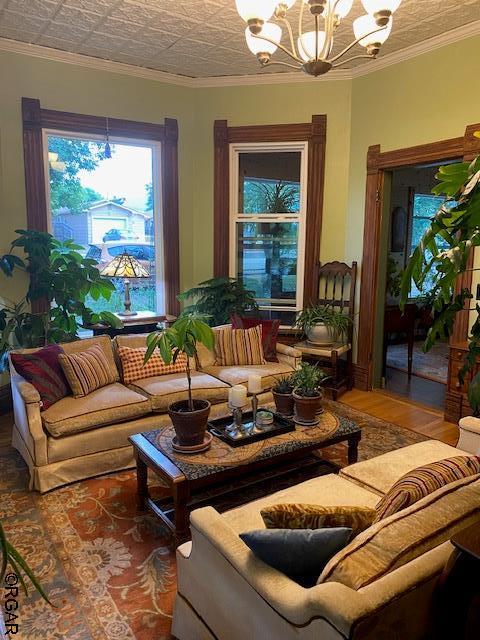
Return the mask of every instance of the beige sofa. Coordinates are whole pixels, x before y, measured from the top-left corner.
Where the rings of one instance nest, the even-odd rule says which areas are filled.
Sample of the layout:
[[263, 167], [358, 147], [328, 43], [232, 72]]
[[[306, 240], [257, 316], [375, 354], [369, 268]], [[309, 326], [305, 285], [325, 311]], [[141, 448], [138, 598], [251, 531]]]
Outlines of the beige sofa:
[[[39, 394], [33, 385], [24, 380], [16, 371], [10, 361], [11, 384], [14, 410], [13, 445], [20, 453], [30, 469], [30, 487], [43, 492], [68, 483], [110, 472], [134, 467], [133, 451], [127, 437], [138, 432], [156, 429], [168, 423], [167, 407], [171, 402], [186, 398], [187, 382], [185, 374], [174, 374], [141, 379], [128, 386], [123, 385], [116, 346], [144, 347], [147, 335], [123, 335], [111, 340], [106, 336], [99, 336], [61, 345], [67, 353], [78, 352], [94, 344], [101, 345], [117, 381], [93, 392], [84, 398], [65, 397], [42, 412]], [[259, 397], [259, 401], [264, 403], [271, 400], [270, 388], [275, 377], [293, 371], [301, 360], [301, 353], [288, 346], [277, 344], [278, 363], [270, 363], [257, 367], [215, 367], [215, 355], [199, 345], [199, 363], [191, 363], [194, 368], [192, 383], [194, 397], [208, 399], [212, 404], [211, 417], [227, 411], [228, 390], [232, 384], [247, 382], [249, 373], [256, 372], [262, 376], [263, 393]]]
[[[449, 541], [452, 534], [480, 519], [480, 475], [441, 489], [401, 512], [371, 526], [353, 541], [359, 549], [362, 572], [373, 572], [365, 587], [352, 588], [346, 573], [339, 579], [318, 584], [307, 590], [256, 558], [240, 538], [239, 533], [264, 527], [259, 511], [264, 506], [288, 502], [298, 502], [325, 505], [358, 505], [372, 507], [398, 478], [415, 467], [464, 452], [432, 439], [344, 468], [340, 474], [322, 476], [221, 514], [209, 506], [191, 513], [192, 540], [177, 549], [178, 585], [172, 632], [178, 640], [338, 640], [342, 639], [363, 640], [420, 640], [431, 636], [434, 590], [439, 576], [453, 548]], [[381, 573], [380, 567], [385, 555], [397, 548], [398, 557]], [[376, 541], [373, 548], [367, 539]]]

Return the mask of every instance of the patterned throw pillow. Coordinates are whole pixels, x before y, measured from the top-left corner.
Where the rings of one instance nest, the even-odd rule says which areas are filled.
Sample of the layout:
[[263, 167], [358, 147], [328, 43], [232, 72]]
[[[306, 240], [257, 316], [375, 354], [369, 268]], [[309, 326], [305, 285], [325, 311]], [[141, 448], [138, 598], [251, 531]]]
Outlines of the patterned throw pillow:
[[63, 353], [63, 349], [58, 345], [52, 344], [32, 353], [12, 353], [10, 357], [16, 371], [36, 388], [40, 396], [43, 410], [47, 409], [59, 400], [70, 394], [70, 389], [59, 361], [59, 355]]
[[353, 537], [368, 528], [373, 522], [376, 516], [375, 509], [356, 506], [324, 506], [305, 504], [287, 503], [267, 507], [261, 510], [261, 515], [267, 529], [318, 529], [326, 527], [347, 527], [353, 530]]
[[352, 529], [340, 527], [334, 528], [313, 530], [293, 530], [281, 529], [259, 530], [239, 534], [239, 536], [258, 558], [267, 564], [288, 576], [288, 577], [306, 588], [314, 586], [320, 574], [329, 560], [349, 543], [352, 533]]
[[186, 354], [180, 353], [175, 363], [166, 364], [158, 351], [154, 352], [146, 364], [144, 364], [144, 359], [146, 351], [146, 347], [135, 348], [119, 346], [118, 351], [122, 367], [124, 384], [129, 384], [134, 381], [140, 379], [155, 376], [161, 376], [167, 374], [182, 373], [186, 372], [187, 358]]
[[242, 317], [236, 314], [231, 317], [233, 329], [248, 329], [260, 325], [262, 329], [262, 344], [264, 352], [264, 357], [267, 362], [279, 362], [276, 353], [276, 346], [280, 324], [280, 320], [268, 320], [257, 318]]
[[229, 366], [236, 365], [240, 366], [251, 365], [262, 365], [266, 364], [262, 344], [262, 328], [258, 325], [246, 330], [229, 328], [215, 331], [215, 343], [216, 365], [221, 366]]
[[98, 345], [94, 345], [80, 352], [69, 354], [64, 353], [59, 355], [59, 360], [62, 368], [75, 397], [83, 397], [95, 390], [102, 387], [115, 382], [116, 378], [113, 373], [102, 348]]
[[476, 456], [458, 456], [438, 461], [415, 469], [406, 474], [395, 483], [376, 506], [377, 515], [375, 523], [411, 505], [442, 487], [448, 484], [470, 476], [480, 474], [480, 458]]

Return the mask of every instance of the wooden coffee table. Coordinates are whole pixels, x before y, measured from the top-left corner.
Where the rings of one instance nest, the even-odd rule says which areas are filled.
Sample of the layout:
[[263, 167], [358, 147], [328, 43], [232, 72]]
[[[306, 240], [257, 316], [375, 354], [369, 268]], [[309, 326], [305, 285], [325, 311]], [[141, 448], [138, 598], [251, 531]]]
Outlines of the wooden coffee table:
[[[176, 454], [171, 447], [171, 439], [175, 433], [171, 425], [154, 431], [133, 435], [129, 439], [133, 446], [137, 465], [137, 493], [139, 511], [149, 509], [163, 521], [173, 534], [175, 543], [180, 543], [189, 537], [189, 514], [191, 510], [210, 503], [213, 499], [231, 493], [238, 494], [247, 487], [251, 487], [268, 479], [284, 477], [310, 465], [319, 465], [322, 461], [312, 453], [343, 441], [348, 444], [348, 459], [349, 465], [357, 461], [361, 430], [357, 424], [344, 417], [325, 411], [320, 418], [318, 427], [297, 427], [295, 431], [273, 437], [234, 449], [214, 436], [211, 449], [203, 453], [192, 455]], [[148, 484], [148, 469], [152, 470], [169, 488], [170, 498], [160, 501], [154, 500], [150, 495]], [[331, 464], [332, 472], [338, 470]]]

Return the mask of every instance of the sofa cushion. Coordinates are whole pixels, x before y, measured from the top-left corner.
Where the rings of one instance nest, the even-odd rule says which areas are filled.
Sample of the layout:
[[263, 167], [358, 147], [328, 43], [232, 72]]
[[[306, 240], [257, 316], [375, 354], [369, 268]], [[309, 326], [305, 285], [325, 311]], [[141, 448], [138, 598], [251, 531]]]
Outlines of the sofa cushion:
[[150, 401], [145, 396], [134, 391], [119, 383], [113, 383], [96, 390], [84, 397], [76, 398], [69, 396], [60, 400], [41, 414], [45, 428], [53, 437], [61, 437], [106, 425], [122, 422], [148, 414], [151, 410]]
[[242, 365], [262, 365], [266, 363], [263, 350], [262, 337], [262, 330], [261, 326], [257, 325], [249, 329], [233, 329], [229, 327], [214, 333], [215, 339], [216, 364], [221, 366]]
[[290, 530], [286, 529], [279, 529], [259, 530], [240, 533], [240, 537], [256, 556], [270, 566], [287, 575], [290, 579], [307, 588], [314, 586], [319, 575], [329, 559], [346, 546], [352, 536], [352, 529], [343, 527], [313, 530], [307, 529]]
[[323, 506], [308, 504], [285, 503], [266, 507], [260, 511], [266, 528], [277, 529], [320, 529], [326, 527], [347, 527], [351, 529], [354, 536], [369, 527], [375, 520], [377, 513], [375, 509], [361, 506], [347, 506], [337, 505]]
[[435, 462], [419, 467], [408, 473], [395, 483], [387, 493], [379, 502], [376, 508], [376, 521], [381, 520], [409, 506], [445, 485], [465, 477], [480, 474], [480, 459], [476, 456], [458, 456]]
[[[166, 412], [170, 404], [174, 402], [187, 399], [188, 387], [187, 378], [185, 374], [176, 373], [136, 380], [129, 388], [143, 394], [150, 399], [153, 410], [160, 412]], [[204, 399], [213, 404], [224, 402], [228, 399], [228, 392], [230, 385], [205, 373], [201, 372], [192, 371], [191, 377], [192, 383], [192, 395], [194, 399]]]
[[359, 589], [366, 586], [448, 540], [460, 530], [478, 521], [480, 517], [480, 475], [462, 479], [441, 488], [407, 508], [373, 525], [359, 535], [346, 547], [330, 560], [319, 578], [318, 583], [327, 582], [339, 582], [353, 589]]
[[84, 351], [94, 345], [98, 345], [102, 350], [106, 358], [111, 375], [114, 382], [121, 380], [115, 359], [112, 342], [109, 336], [105, 335], [100, 335], [89, 338], [85, 338], [67, 343], [62, 343], [61, 346], [66, 354], [73, 354]]
[[133, 348], [122, 346], [118, 346], [118, 352], [121, 364], [122, 376], [123, 383], [127, 385], [137, 380], [174, 373], [185, 373], [187, 366], [187, 356], [183, 353], [179, 353], [175, 362], [172, 361], [167, 365], [158, 350], [152, 353], [148, 361], [144, 364], [144, 360], [147, 349], [146, 347]]
[[97, 389], [101, 388], [107, 385], [115, 382], [116, 378], [110, 368], [106, 357], [102, 349], [99, 345], [94, 345], [80, 352], [72, 354], [61, 353], [58, 357], [63, 370], [75, 398], [85, 396]]
[[265, 365], [249, 366], [208, 366], [203, 371], [233, 386], [237, 384], [247, 384], [250, 374], [256, 374], [261, 376], [262, 390], [270, 390], [279, 376], [292, 373], [295, 370], [287, 364], [280, 362], [276, 363], [266, 363]]
[[222, 514], [229, 526], [237, 532], [263, 528], [265, 527], [261, 514], [261, 510], [273, 505], [289, 503], [303, 503], [315, 505], [343, 505], [348, 504], [356, 506], [363, 506], [373, 508], [378, 501], [377, 495], [334, 474], [329, 474], [314, 478], [233, 509]]
[[265, 360], [269, 362], [278, 362], [278, 359], [276, 349], [278, 334], [280, 326], [280, 320], [273, 319], [266, 319], [250, 317], [243, 317], [237, 314], [233, 314], [231, 319], [232, 321], [232, 327], [235, 329], [248, 329], [258, 325], [261, 326], [262, 334], [262, 343]]
[[460, 450], [436, 440], [429, 440], [418, 443], [345, 467], [340, 471], [340, 475], [350, 480], [377, 492], [380, 496], [386, 493], [398, 479], [417, 467], [433, 462], [465, 453]]

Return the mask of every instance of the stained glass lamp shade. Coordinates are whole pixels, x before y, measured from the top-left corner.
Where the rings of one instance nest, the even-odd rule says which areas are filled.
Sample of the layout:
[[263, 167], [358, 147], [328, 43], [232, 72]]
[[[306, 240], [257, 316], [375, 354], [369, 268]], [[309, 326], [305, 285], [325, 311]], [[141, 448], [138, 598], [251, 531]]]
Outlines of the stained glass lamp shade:
[[136, 315], [137, 312], [131, 310], [130, 287], [130, 278], [145, 278], [150, 277], [149, 271], [134, 257], [125, 252], [112, 260], [104, 267], [100, 271], [101, 275], [112, 278], [124, 278], [125, 292], [124, 310], [117, 315], [126, 316]]

